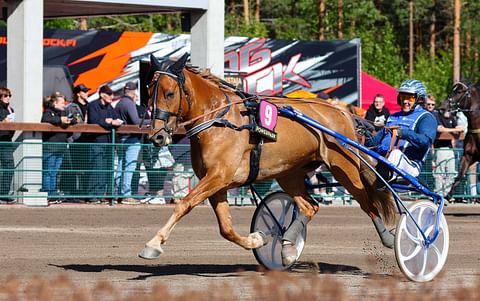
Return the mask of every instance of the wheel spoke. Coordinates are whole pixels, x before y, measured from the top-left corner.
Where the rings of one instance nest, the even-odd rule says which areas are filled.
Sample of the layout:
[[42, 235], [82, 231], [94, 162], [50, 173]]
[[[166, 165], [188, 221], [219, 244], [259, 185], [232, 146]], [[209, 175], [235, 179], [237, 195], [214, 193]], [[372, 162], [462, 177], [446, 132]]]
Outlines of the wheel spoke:
[[274, 221], [273, 220], [273, 219], [268, 212], [264, 212], [266, 213], [261, 215], [261, 219], [263, 222], [268, 231], [264, 231], [266, 230], [264, 229], [261, 230], [267, 235], [273, 234], [271, 235], [273, 236], [280, 235], [281, 233], [278, 228], [278, 227]]
[[422, 247], [421, 246], [417, 244], [415, 248], [412, 252], [412, 253], [406, 256], [403, 256], [403, 254], [401, 254], [402, 261], [404, 262], [408, 261], [418, 255], [418, 254], [422, 249]]
[[420, 221], [422, 214], [423, 216], [423, 213], [426, 209], [426, 207], [418, 207], [418, 215], [417, 217]]
[[428, 253], [425, 249], [425, 252], [423, 254], [423, 262], [421, 270], [419, 273], [419, 275], [424, 275], [426, 269], [428, 256]]
[[270, 255], [272, 259], [274, 262], [276, 255], [277, 252], [278, 254], [277, 247], [281, 246], [281, 242], [279, 242], [279, 236], [274, 236], [274, 238], [272, 240], [271, 249], [271, 253]]
[[416, 233], [412, 234], [409, 229], [408, 227], [405, 227], [404, 231], [408, 238], [417, 244], [421, 243], [421, 239], [418, 237], [419, 231], [417, 227], [415, 225], [414, 228]]
[[436, 245], [432, 244], [430, 247], [435, 255], [437, 255], [438, 262], [440, 262], [440, 261], [442, 257], [442, 251], [440, 251], [440, 250]]

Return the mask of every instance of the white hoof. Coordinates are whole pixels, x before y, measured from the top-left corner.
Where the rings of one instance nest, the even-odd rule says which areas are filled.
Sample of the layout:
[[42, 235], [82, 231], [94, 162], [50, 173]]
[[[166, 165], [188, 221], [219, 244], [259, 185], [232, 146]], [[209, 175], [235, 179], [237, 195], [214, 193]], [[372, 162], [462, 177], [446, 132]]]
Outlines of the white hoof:
[[147, 246], [137, 254], [141, 258], [149, 260], [158, 259], [163, 252], [162, 248], [158, 249], [154, 248]]
[[289, 266], [296, 262], [297, 258], [297, 250], [294, 244], [284, 244], [282, 247], [281, 253], [282, 259], [282, 264], [285, 266]]
[[258, 232], [251, 233], [249, 234], [249, 238], [252, 242], [252, 248], [255, 249], [263, 246], [267, 244], [268, 243], [268, 239], [266, 235], [262, 232], [260, 231], [256, 231]]

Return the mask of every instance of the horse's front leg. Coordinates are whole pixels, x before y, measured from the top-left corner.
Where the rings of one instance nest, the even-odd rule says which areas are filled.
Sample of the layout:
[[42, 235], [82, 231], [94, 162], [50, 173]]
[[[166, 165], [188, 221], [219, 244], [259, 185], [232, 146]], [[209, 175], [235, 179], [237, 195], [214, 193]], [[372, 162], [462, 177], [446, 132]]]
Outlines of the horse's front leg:
[[469, 167], [472, 165], [472, 159], [473, 159], [472, 155], [468, 153], [464, 153], [464, 154], [461, 158], [460, 168], [458, 174], [455, 178], [450, 190], [446, 196], [445, 197], [446, 201], [451, 201], [456, 189], [461, 182], [465, 176]]
[[233, 227], [232, 218], [230, 214], [229, 206], [227, 198], [227, 194], [226, 190], [217, 193], [209, 198], [210, 202], [218, 220], [220, 234], [226, 239], [248, 250], [253, 249], [260, 247], [264, 245], [268, 242], [266, 236], [261, 232], [256, 232], [252, 233], [245, 237], [238, 234]]
[[161, 245], [165, 243], [173, 229], [180, 219], [193, 209], [196, 206], [226, 186], [226, 181], [217, 174], [208, 174], [203, 178], [201, 179], [196, 187], [182, 200], [175, 205], [173, 212], [166, 223], [146, 245], [144, 249], [137, 255], [140, 257], [146, 259], [157, 259], [163, 251]]

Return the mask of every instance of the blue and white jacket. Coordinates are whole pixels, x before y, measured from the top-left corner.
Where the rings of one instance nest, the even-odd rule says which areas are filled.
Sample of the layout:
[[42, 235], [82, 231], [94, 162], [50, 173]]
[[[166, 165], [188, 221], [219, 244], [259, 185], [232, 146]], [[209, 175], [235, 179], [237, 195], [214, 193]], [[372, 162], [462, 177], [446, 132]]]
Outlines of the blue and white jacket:
[[[414, 161], [421, 167], [436, 137], [437, 129], [437, 122], [434, 116], [422, 107], [417, 105], [414, 110], [406, 113], [402, 111], [396, 113], [392, 115], [387, 119], [386, 126], [400, 126], [401, 130], [401, 136], [399, 144], [399, 148], [409, 159]], [[388, 152], [391, 141], [391, 132], [384, 128], [373, 137], [365, 142], [367, 147], [378, 146], [376, 150], [379, 154], [384, 155]]]

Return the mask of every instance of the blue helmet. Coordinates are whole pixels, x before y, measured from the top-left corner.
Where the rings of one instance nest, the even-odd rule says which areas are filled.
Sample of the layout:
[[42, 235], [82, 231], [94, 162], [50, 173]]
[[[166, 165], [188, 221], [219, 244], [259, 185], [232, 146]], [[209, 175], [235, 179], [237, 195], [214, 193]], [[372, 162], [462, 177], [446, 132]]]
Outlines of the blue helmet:
[[[405, 93], [414, 94], [416, 95], [417, 103], [419, 100], [423, 100], [426, 98], [427, 92], [427, 91], [424, 85], [421, 81], [413, 79], [410, 79], [403, 82], [398, 89], [399, 94], [400, 93]], [[400, 106], [400, 100], [397, 96], [397, 102]]]

